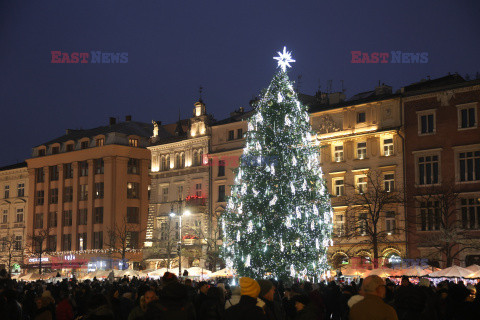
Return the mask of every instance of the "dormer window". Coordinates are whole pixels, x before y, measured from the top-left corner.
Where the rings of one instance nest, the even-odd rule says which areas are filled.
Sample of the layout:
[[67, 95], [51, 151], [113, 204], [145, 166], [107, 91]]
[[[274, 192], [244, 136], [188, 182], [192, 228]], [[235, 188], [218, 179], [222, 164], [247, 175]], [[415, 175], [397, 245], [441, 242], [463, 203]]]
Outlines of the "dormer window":
[[97, 139], [96, 140], [96, 147], [99, 147], [104, 146], [105, 139], [103, 138], [99, 138]]
[[87, 149], [89, 146], [89, 141], [82, 141], [81, 144], [81, 149]]
[[57, 146], [53, 146], [51, 150], [52, 150], [52, 154], [58, 154], [59, 152], [59, 147]]
[[138, 147], [138, 139], [129, 138], [129, 146], [134, 147]]
[[45, 149], [40, 149], [39, 148], [38, 153], [39, 158], [41, 156], [45, 156], [46, 152], [45, 153]]
[[71, 142], [70, 144], [67, 144], [66, 147], [66, 151], [69, 152], [74, 150], [74, 146]]

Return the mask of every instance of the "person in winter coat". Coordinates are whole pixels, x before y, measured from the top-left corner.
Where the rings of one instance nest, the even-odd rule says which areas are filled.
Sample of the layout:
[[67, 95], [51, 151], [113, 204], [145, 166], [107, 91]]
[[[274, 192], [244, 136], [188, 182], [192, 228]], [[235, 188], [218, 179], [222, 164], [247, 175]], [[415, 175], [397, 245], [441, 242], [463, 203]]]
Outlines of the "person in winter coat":
[[51, 311], [49, 298], [45, 297], [38, 297], [35, 302], [36, 302], [37, 308], [33, 319], [36, 320], [53, 320], [53, 315]]
[[398, 320], [398, 318], [394, 308], [388, 305], [382, 300], [385, 296], [385, 282], [379, 277], [375, 275], [370, 275], [363, 280], [362, 291], [364, 295], [364, 299], [356, 303], [351, 307], [350, 314], [350, 320]]
[[207, 294], [207, 299], [204, 300], [197, 315], [197, 320], [223, 320], [225, 312], [224, 303], [223, 293], [220, 288], [216, 287], [209, 287]]
[[248, 277], [241, 277], [239, 281], [241, 291], [241, 295], [239, 303], [227, 309], [225, 315], [225, 319], [232, 320], [267, 320], [263, 307], [265, 305], [263, 301], [257, 301], [260, 291], [260, 287], [257, 281]]
[[147, 309], [144, 316], [144, 320], [161, 320], [165, 319], [186, 320], [195, 320], [196, 318], [195, 308], [188, 298], [187, 288], [182, 284], [177, 281], [172, 281], [165, 286], [161, 291], [159, 295], [159, 299], [151, 302], [147, 305]]
[[259, 294], [259, 298], [266, 304], [263, 308], [265, 313], [268, 320], [281, 320], [285, 319], [285, 315], [283, 310], [280, 305], [279, 306], [275, 300], [274, 302], [275, 289], [274, 284], [269, 280], [265, 280], [261, 279], [257, 281], [261, 289]]
[[308, 296], [309, 295], [303, 294], [301, 294], [294, 297], [296, 312], [295, 320], [316, 320], [317, 318], [317, 313]]
[[56, 319], [59, 320], [73, 320], [74, 318], [73, 309], [69, 299], [69, 293], [67, 289], [62, 289], [60, 293], [60, 301], [57, 305], [56, 310]]

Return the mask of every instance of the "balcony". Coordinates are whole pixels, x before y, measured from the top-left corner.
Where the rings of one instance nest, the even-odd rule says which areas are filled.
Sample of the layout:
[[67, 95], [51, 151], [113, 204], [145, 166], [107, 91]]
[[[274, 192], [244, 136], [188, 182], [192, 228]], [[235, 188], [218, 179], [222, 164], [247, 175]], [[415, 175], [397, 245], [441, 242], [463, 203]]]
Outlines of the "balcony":
[[16, 228], [24, 228], [25, 226], [24, 222], [17, 222], [19, 223], [14, 223], [13, 227]]
[[194, 206], [205, 206], [206, 204], [206, 198], [204, 197], [199, 197], [195, 195], [193, 196], [189, 196], [185, 199], [186, 205], [191, 207]]

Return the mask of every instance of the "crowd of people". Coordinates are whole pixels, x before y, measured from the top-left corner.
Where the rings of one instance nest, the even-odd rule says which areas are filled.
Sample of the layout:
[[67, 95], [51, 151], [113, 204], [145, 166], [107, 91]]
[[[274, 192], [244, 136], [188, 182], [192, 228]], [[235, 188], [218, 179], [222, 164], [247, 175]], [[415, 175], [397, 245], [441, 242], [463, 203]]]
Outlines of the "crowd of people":
[[345, 283], [343, 279], [315, 284], [308, 282], [297, 282], [287, 285], [280, 281], [244, 277], [239, 279], [239, 287], [230, 288], [227, 281], [205, 282], [196, 282], [189, 279], [179, 279], [173, 274], [167, 272], [160, 280], [128, 278], [103, 281], [96, 280], [79, 282], [74, 279], [68, 279], [55, 283], [48, 283], [44, 281], [28, 282], [12, 280], [3, 269], [0, 273], [0, 320], [201, 320], [323, 320], [332, 319], [341, 320], [412, 319], [442, 320], [453, 319], [480, 319], [480, 297], [476, 294], [480, 284], [473, 285], [460, 282], [444, 281], [434, 285], [424, 277], [416, 284], [404, 277], [398, 285], [388, 279], [384, 280], [377, 276], [370, 276], [357, 282]]

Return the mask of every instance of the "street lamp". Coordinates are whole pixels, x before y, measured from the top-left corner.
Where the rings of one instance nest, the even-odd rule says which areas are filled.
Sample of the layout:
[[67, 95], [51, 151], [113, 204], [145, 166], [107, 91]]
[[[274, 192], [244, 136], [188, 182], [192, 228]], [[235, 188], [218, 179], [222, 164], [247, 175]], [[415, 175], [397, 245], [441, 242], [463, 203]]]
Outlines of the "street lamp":
[[[178, 244], [179, 246], [178, 250], [179, 262], [179, 276], [180, 278], [182, 274], [181, 271], [181, 259], [182, 239], [182, 217], [184, 216], [188, 216], [190, 215], [190, 211], [188, 210], [184, 210], [182, 214], [178, 214], [179, 220], [179, 240]], [[173, 212], [173, 208], [172, 207], [170, 214], [169, 214], [172, 218], [178, 215]]]

